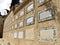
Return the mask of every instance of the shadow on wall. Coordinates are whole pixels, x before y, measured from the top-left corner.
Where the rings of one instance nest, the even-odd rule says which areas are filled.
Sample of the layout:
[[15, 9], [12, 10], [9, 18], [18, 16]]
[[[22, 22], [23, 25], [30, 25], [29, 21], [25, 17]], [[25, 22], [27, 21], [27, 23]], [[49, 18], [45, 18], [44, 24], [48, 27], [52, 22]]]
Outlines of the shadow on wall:
[[0, 38], [3, 38], [3, 33], [4, 21], [6, 17], [7, 16], [0, 16]]

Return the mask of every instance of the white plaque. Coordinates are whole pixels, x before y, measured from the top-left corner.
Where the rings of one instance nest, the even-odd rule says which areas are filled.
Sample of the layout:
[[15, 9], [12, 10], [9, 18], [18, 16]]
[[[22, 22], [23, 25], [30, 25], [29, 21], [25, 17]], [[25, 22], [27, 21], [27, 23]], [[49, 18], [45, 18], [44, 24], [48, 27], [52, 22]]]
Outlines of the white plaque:
[[26, 33], [25, 38], [27, 39], [34, 40], [34, 29], [27, 29], [25, 33]]
[[55, 34], [57, 33], [53, 31], [56, 31], [56, 29], [51, 29], [49, 28], [47, 29], [40, 30], [40, 40], [51, 41], [53, 41], [55, 36], [57, 36]]

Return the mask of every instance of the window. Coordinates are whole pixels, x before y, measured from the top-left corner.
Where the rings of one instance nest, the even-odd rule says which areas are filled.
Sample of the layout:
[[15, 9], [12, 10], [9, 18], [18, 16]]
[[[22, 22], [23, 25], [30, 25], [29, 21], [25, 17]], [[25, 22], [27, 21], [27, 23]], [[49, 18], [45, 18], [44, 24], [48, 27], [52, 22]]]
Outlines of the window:
[[24, 9], [20, 10], [20, 16], [23, 16], [24, 14]]
[[22, 39], [24, 35], [23, 36], [23, 31], [19, 31], [18, 34], [18, 38], [21, 39]]
[[27, 15], [27, 21], [26, 19], [27, 23], [26, 21], [27, 25], [31, 25], [35, 23], [34, 14], [30, 13]]
[[14, 38], [17, 38], [17, 32], [16, 32], [13, 34]]
[[37, 0], [38, 6], [43, 4], [44, 3], [48, 1], [49, 0]]
[[19, 24], [19, 27], [23, 27], [23, 21], [22, 20]]
[[34, 40], [34, 28], [29, 29], [25, 30], [25, 39]]
[[27, 25], [31, 25], [34, 24], [34, 17], [31, 17], [27, 18]]
[[42, 21], [48, 20], [54, 18], [54, 11], [52, 9], [49, 9], [45, 10], [41, 12], [39, 12], [39, 20]]
[[18, 19], [18, 15], [17, 16], [16, 14], [15, 19]]
[[14, 27], [15, 26], [12, 26], [12, 30]]
[[44, 28], [40, 28], [39, 33], [40, 37], [39, 35], [41, 41], [54, 41], [55, 38], [56, 40], [56, 28], [54, 27], [46, 27]]
[[32, 2], [30, 3], [29, 4], [26, 8], [27, 13], [28, 12], [34, 9], [34, 3]]
[[15, 28], [19, 27], [17, 26], [19, 25], [15, 24]]
[[14, 21], [14, 18], [12, 18], [12, 21]]

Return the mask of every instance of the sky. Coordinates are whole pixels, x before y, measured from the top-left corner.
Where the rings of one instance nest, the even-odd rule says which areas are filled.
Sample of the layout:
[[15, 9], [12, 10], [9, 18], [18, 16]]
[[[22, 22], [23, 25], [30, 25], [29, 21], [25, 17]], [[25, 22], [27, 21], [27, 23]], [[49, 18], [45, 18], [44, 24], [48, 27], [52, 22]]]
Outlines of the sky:
[[2, 15], [6, 15], [7, 13], [5, 9], [11, 10], [10, 9], [9, 7], [11, 6], [11, 4], [12, 0], [0, 0], [0, 11]]

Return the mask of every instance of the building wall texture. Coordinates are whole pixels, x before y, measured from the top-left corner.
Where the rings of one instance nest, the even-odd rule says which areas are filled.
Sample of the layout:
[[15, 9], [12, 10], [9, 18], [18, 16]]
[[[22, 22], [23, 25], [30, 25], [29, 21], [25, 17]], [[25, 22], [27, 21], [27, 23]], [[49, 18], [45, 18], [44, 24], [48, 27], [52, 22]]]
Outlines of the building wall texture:
[[3, 38], [5, 42], [8, 42], [8, 44], [13, 45], [60, 45], [60, 1], [58, 0], [45, 0], [47, 1], [41, 0], [27, 0], [21, 4], [17, 7], [16, 6], [14, 12], [12, 9], [11, 11], [8, 15], [8, 16], [5, 21], [4, 23]]

